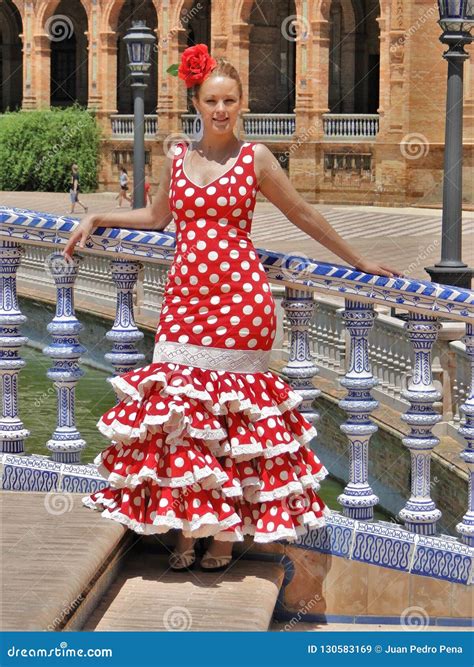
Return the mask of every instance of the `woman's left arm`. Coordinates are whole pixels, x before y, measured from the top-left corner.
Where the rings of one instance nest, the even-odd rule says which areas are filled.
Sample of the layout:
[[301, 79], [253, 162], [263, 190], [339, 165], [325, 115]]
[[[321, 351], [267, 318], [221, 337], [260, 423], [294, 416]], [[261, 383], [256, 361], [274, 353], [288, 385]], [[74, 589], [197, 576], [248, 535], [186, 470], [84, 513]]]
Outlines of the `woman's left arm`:
[[305, 201], [292, 184], [276, 158], [264, 144], [255, 144], [255, 171], [262, 194], [281, 211], [293, 224], [357, 269], [369, 273], [390, 277], [403, 275], [400, 271], [384, 264], [369, 261], [360, 256], [334, 229], [326, 219], [312, 205]]

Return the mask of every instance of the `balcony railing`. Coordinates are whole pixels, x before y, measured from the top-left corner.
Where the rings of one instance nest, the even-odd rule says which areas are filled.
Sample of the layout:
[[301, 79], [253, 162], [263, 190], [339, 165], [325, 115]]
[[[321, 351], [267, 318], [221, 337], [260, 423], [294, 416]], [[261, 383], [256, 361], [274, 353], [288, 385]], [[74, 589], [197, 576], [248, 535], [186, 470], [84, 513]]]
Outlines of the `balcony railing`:
[[[130, 114], [115, 114], [110, 116], [111, 122], [112, 135], [117, 138], [132, 139], [134, 132], [134, 116]], [[151, 115], [145, 115], [145, 136], [151, 138], [156, 135], [158, 122], [157, 115], [149, 114]]]
[[[274, 141], [292, 137], [295, 131], [295, 114], [249, 114], [243, 114], [243, 127], [245, 139], [262, 139], [270, 141]], [[193, 138], [200, 129], [200, 122], [198, 117], [194, 114], [184, 114], [181, 116], [183, 132]]]
[[379, 129], [379, 118], [378, 114], [334, 114], [328, 113], [323, 115], [323, 123], [324, 137], [327, 138], [348, 140], [361, 139], [372, 139], [376, 137]]
[[[376, 137], [379, 127], [379, 116], [375, 114], [323, 114], [324, 137], [328, 138], [346, 140], [372, 139]], [[295, 132], [296, 114], [258, 114], [248, 113], [243, 115], [243, 129], [244, 137], [249, 140], [260, 139], [270, 141], [277, 141], [291, 138]], [[112, 133], [114, 137], [129, 139], [133, 138], [134, 118], [132, 114], [115, 114], [110, 116]], [[200, 129], [200, 122], [196, 114], [182, 114], [181, 119], [183, 132], [193, 138]], [[151, 137], [156, 134], [158, 121], [157, 115], [145, 115], [145, 136]]]
[[[458, 379], [464, 383], [463, 400], [458, 412], [465, 420], [457, 423], [459, 434], [466, 442], [460, 458], [467, 464], [470, 490], [474, 469], [474, 291], [406, 278], [388, 278], [366, 274], [349, 267], [258, 249], [259, 256], [272, 286], [284, 289], [285, 297], [281, 304], [287, 319], [288, 359], [281, 373], [302, 396], [301, 411], [313, 423], [320, 417], [312, 405], [321, 392], [312, 385], [320, 369], [312, 361], [311, 336], [322, 342], [318, 355], [327, 357], [338, 372], [339, 383], [347, 392], [338, 405], [348, 415], [341, 427], [351, 453], [347, 485], [338, 499], [342, 512], [332, 512], [330, 545], [322, 542], [328, 535], [317, 530], [302, 538], [302, 545], [366, 562], [463, 583], [471, 582], [474, 535], [474, 497], [468, 496], [466, 514], [456, 526], [459, 539], [440, 534], [437, 527], [441, 514], [431, 496], [431, 459], [440, 441], [433, 431], [442, 418], [434, 407], [442, 397], [432, 359], [442, 318], [466, 327], [459, 352], [465, 356], [470, 370]], [[75, 426], [75, 386], [80, 380], [79, 359], [85, 351], [79, 342], [80, 323], [75, 316], [73, 292], [78, 275], [80, 256], [66, 269], [60, 252], [78, 221], [30, 211], [0, 207], [1, 302], [0, 307], [0, 373], [3, 391], [3, 416], [0, 422], [0, 448], [4, 490], [49, 490], [58, 487], [94, 491], [107, 485], [93, 465], [79, 465], [86, 443]], [[19, 331], [26, 318], [20, 311], [16, 291], [16, 277], [25, 245], [50, 250], [47, 266], [57, 291], [56, 314], [47, 328], [52, 340], [43, 352], [55, 363], [48, 373], [57, 391], [57, 421], [47, 445], [51, 458], [26, 455], [25, 442], [28, 434], [19, 416], [18, 373], [25, 363], [18, 352], [28, 339]], [[132, 295], [140, 269], [170, 265], [175, 246], [175, 233], [97, 228], [81, 254], [95, 258], [110, 258], [110, 283], [116, 286], [116, 318], [107, 337], [114, 345], [107, 357], [117, 375], [136, 368], [142, 359], [134, 344], [142, 336], [135, 325]], [[411, 458], [411, 494], [398, 514], [404, 527], [374, 520], [374, 507], [379, 501], [369, 482], [369, 440], [378, 428], [369, 415], [379, 406], [374, 394], [378, 384], [383, 384], [385, 368], [385, 390], [404, 400], [399, 419], [409, 427], [409, 432], [402, 440]], [[337, 332], [326, 315], [320, 319], [321, 332], [311, 330], [315, 292], [328, 298], [344, 297]], [[407, 321], [394, 333], [382, 333], [373, 340], [376, 306], [394, 307], [407, 313]], [[397, 363], [408, 375], [403, 387], [397, 390], [390, 369]], [[397, 361], [391, 348], [394, 335], [400, 340], [401, 352]], [[342, 331], [349, 341], [343, 350], [340, 341]], [[371, 350], [377, 350], [373, 364]]]

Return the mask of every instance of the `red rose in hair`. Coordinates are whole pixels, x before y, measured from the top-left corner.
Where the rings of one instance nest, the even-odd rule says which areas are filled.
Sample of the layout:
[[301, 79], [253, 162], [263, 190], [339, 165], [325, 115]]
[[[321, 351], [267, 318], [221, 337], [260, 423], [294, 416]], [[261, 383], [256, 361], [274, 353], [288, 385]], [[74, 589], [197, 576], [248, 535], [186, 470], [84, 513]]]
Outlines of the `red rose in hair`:
[[178, 76], [185, 81], [186, 87], [188, 88], [196, 84], [200, 84], [217, 64], [217, 62], [208, 52], [207, 44], [198, 44], [188, 48], [183, 52], [180, 65], [178, 69]]

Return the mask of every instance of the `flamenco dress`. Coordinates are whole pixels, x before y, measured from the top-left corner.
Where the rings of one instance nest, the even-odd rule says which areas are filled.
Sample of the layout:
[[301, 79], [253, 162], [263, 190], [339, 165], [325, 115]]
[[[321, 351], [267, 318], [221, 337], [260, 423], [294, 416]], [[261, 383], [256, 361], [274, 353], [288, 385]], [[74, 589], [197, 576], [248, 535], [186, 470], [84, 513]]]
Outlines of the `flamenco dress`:
[[189, 148], [184, 141], [174, 146], [169, 201], [176, 228], [176, 249], [167, 279], [156, 333], [152, 363], [111, 378], [119, 402], [99, 419], [96, 427], [112, 443], [93, 460], [102, 475], [110, 485], [81, 499], [85, 506], [100, 511], [103, 517], [121, 522], [139, 534], [161, 533], [180, 528], [187, 537], [213, 536], [220, 540], [242, 541], [245, 535], [252, 535], [255, 542], [294, 541], [309, 530], [323, 527], [330, 512], [317, 492], [328, 471], [307, 444], [316, 436], [316, 428], [296, 410], [303, 398], [267, 367], [276, 331], [275, 304], [267, 277], [249, 235], [258, 187], [254, 169], [254, 142], [244, 142], [231, 168], [203, 187], [188, 178], [183, 163]]

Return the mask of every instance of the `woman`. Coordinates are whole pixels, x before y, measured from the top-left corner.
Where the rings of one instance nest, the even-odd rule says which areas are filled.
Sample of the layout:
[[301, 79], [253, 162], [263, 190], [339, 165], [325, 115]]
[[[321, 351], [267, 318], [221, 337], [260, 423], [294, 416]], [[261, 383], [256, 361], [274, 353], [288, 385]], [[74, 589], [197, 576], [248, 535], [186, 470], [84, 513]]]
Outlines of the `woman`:
[[122, 202], [124, 199], [130, 203], [130, 207], [132, 205], [132, 201], [130, 196], [127, 193], [129, 186], [129, 180], [127, 171], [124, 166], [120, 166], [119, 185], [120, 183], [119, 198], [119, 203], [117, 207], [120, 208], [122, 207]]
[[88, 211], [88, 207], [84, 205], [79, 201], [80, 181], [80, 175], [78, 169], [78, 165], [74, 162], [71, 167], [70, 195], [71, 205], [71, 209], [70, 213], [73, 214], [75, 211], [75, 205], [78, 204], [82, 207], [85, 213], [89, 212]]
[[365, 272], [388, 276], [398, 275], [396, 270], [361, 258], [297, 192], [270, 151], [262, 144], [238, 141], [233, 132], [242, 103], [242, 87], [238, 73], [228, 61], [211, 59], [204, 44], [185, 49], [178, 75], [194, 88], [193, 103], [202, 116], [203, 138], [193, 147], [178, 142], [171, 157], [166, 158], [154, 206], [122, 215], [93, 215], [83, 220], [63, 251], [69, 259], [77, 241], [81, 247], [96, 226], [163, 230], [174, 219], [176, 226], [176, 250], [168, 278], [157, 330], [152, 364], [116, 377], [111, 381], [121, 401], [96, 424], [104, 435], [116, 441], [94, 460], [110, 486], [83, 499], [84, 504], [142, 534], [178, 529], [178, 540], [169, 562], [172, 569], [187, 569], [195, 563], [194, 539], [214, 536], [200, 564], [203, 569], [224, 569], [231, 561], [233, 543], [249, 533], [257, 543], [285, 539], [293, 541], [309, 529], [323, 526], [329, 510], [316, 492], [328, 471], [306, 444], [317, 434], [314, 428], [296, 409], [302, 398], [267, 368], [276, 328], [275, 306], [266, 275], [249, 236], [256, 195], [258, 189], [297, 226], [352, 265]]

